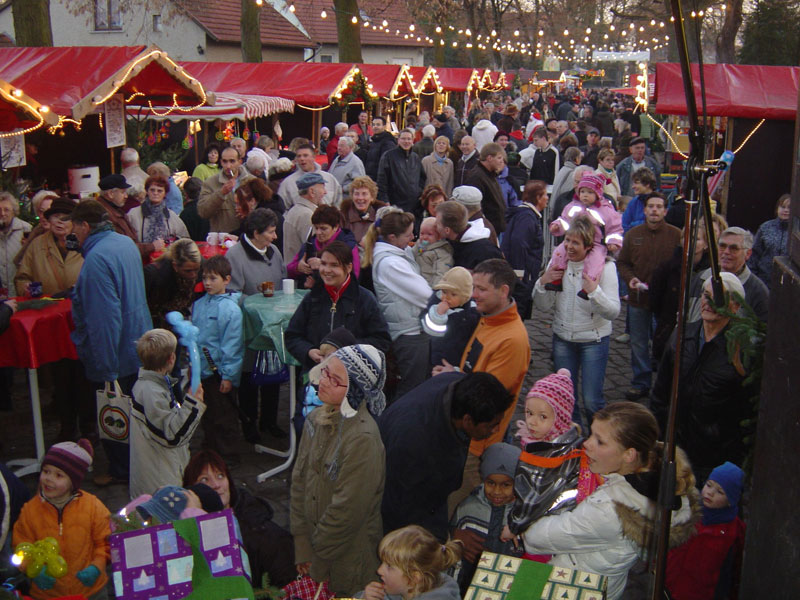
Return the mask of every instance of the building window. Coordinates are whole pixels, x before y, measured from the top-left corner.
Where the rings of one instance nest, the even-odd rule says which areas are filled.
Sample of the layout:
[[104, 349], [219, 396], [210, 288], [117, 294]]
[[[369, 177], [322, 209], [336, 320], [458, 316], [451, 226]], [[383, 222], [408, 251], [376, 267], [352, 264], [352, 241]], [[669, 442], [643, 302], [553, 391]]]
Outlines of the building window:
[[120, 7], [120, 0], [94, 0], [94, 11], [95, 31], [117, 31], [122, 30], [122, 19]]
[[154, 32], [161, 32], [162, 30], [162, 26], [161, 15], [153, 15], [152, 17], [153, 29]]
[[320, 62], [323, 63], [332, 63], [333, 61], [333, 56], [329, 54], [324, 54], [320, 55]]

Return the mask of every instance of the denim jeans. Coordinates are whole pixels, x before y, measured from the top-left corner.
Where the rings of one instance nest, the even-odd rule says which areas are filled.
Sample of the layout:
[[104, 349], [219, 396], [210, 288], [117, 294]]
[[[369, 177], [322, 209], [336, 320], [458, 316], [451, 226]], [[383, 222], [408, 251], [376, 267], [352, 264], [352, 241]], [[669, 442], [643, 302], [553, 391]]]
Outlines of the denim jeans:
[[[594, 414], [605, 406], [603, 387], [609, 354], [610, 336], [605, 336], [597, 342], [571, 342], [554, 335], [553, 340], [553, 357], [555, 370], [566, 368], [570, 370], [576, 400], [573, 411], [573, 421], [583, 426], [588, 426]], [[580, 404], [578, 399], [582, 395], [587, 421], [583, 422], [581, 415]], [[579, 373], [582, 387], [578, 387]]]
[[649, 390], [651, 386], [652, 372], [652, 364], [649, 345], [652, 337], [653, 325], [653, 316], [650, 310], [629, 305], [628, 313], [630, 332], [631, 366], [633, 375], [631, 384], [633, 389], [642, 390]]

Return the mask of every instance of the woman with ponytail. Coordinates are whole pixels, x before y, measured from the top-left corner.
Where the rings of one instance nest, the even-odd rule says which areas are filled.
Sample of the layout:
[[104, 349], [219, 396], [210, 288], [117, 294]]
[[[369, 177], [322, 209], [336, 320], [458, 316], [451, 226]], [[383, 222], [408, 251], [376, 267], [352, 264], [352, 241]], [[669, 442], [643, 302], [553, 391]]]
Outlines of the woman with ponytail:
[[461, 542], [450, 540], [442, 545], [428, 530], [416, 525], [411, 525], [388, 533], [380, 543], [378, 551], [381, 562], [377, 572], [382, 581], [369, 583], [365, 590], [356, 596], [370, 600], [389, 600], [400, 596], [404, 600], [460, 600], [461, 596], [457, 582], [444, 572], [460, 560], [462, 551]]
[[[591, 472], [605, 477], [605, 482], [572, 511], [545, 517], [535, 522], [522, 535], [526, 551], [532, 554], [554, 554], [550, 564], [589, 571], [608, 577], [608, 600], [621, 598], [630, 568], [640, 559], [646, 560], [654, 533], [663, 446], [658, 440], [659, 430], [655, 418], [649, 410], [639, 404], [631, 402], [617, 402], [595, 413], [590, 436], [584, 444]], [[683, 451], [678, 449], [676, 455], [676, 487], [673, 501], [669, 546], [674, 548], [686, 541], [692, 534], [700, 511], [699, 498], [691, 468]]]
[[375, 222], [364, 237], [364, 258], [363, 265], [372, 267], [373, 286], [383, 315], [388, 325], [399, 380], [395, 394], [397, 399], [430, 377], [429, 356], [430, 352], [428, 335], [422, 332], [419, 314], [426, 307], [432, 291], [426, 280], [420, 274], [419, 268], [413, 257], [409, 245], [413, 239], [414, 215], [395, 207], [389, 206], [380, 208]]

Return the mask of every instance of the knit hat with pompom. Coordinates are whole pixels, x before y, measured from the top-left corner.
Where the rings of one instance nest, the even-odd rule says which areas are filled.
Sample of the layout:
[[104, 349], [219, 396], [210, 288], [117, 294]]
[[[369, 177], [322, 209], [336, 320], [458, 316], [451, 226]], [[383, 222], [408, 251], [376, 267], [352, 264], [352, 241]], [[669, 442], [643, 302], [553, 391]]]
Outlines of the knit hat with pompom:
[[570, 429], [574, 404], [575, 400], [573, 383], [569, 369], [562, 368], [555, 373], [547, 376], [537, 381], [528, 393], [526, 399], [533, 397], [541, 398], [547, 402], [553, 410], [555, 415], [555, 420], [552, 428], [545, 441], [551, 441]]
[[65, 472], [70, 479], [73, 493], [79, 489], [87, 471], [93, 460], [93, 448], [91, 442], [83, 438], [76, 443], [71, 441], [54, 444], [48, 451], [42, 460], [42, 466], [51, 465]]

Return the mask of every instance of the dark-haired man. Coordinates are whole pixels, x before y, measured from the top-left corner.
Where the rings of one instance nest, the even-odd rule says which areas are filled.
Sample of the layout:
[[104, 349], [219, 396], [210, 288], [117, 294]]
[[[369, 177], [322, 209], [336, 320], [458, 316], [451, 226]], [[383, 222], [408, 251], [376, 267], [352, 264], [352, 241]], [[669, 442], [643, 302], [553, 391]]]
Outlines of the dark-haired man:
[[240, 221], [236, 214], [235, 190], [253, 177], [242, 168], [239, 152], [233, 146], [222, 149], [220, 160], [221, 172], [204, 180], [197, 205], [197, 211], [201, 218], [209, 219], [211, 231], [220, 232], [228, 232], [237, 229], [240, 225]]
[[[513, 415], [516, 402], [530, 363], [530, 344], [526, 329], [518, 313], [516, 304], [512, 296], [517, 277], [511, 265], [503, 259], [489, 259], [478, 264], [473, 271], [473, 299], [481, 316], [479, 323], [466, 346], [458, 370], [468, 373], [481, 372], [490, 373], [496, 377], [515, 400], [505, 411], [499, 428], [484, 440], [473, 440], [470, 445], [469, 456], [466, 462], [462, 487], [448, 500], [451, 510], [480, 483], [479, 468], [480, 457], [487, 447], [502, 440]], [[434, 367], [433, 374], [437, 375], [457, 369], [445, 362], [442, 366]]]
[[650, 309], [648, 290], [653, 274], [658, 266], [669, 259], [681, 242], [681, 234], [679, 229], [665, 222], [666, 208], [666, 201], [660, 194], [652, 193], [645, 201], [645, 222], [631, 229], [625, 234], [622, 248], [617, 263], [620, 279], [629, 285], [628, 315], [630, 335], [632, 380], [631, 387], [626, 393], [627, 400], [635, 401], [647, 396], [651, 387], [652, 373], [652, 360], [649, 346], [652, 338], [652, 323], [653, 315]]
[[426, 381], [388, 407], [377, 421], [386, 453], [386, 476], [382, 506], [383, 525], [385, 533], [410, 524], [422, 525], [443, 541], [448, 537], [447, 495], [460, 487], [470, 440], [484, 440], [497, 431], [506, 410], [514, 404], [510, 395], [495, 377], [487, 373], [448, 373]]
[[384, 117], [377, 116], [373, 118], [372, 125], [373, 134], [367, 150], [367, 158], [365, 162], [365, 170], [367, 175], [372, 179], [377, 182], [379, 165], [382, 157], [385, 153], [395, 147], [397, 143], [391, 132], [386, 130], [386, 121]]

